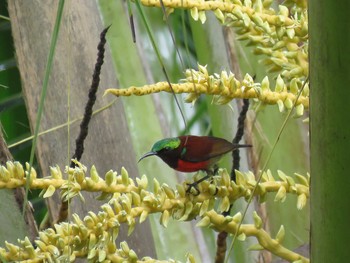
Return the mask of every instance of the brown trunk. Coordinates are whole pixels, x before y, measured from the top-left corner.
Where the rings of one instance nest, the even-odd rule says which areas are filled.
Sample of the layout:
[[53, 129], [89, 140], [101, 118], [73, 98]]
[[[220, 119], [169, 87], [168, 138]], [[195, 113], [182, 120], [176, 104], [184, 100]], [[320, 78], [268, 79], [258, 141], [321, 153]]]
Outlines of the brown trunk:
[[[40, 132], [67, 122], [69, 109], [71, 120], [82, 116], [87, 99], [97, 52], [97, 45], [99, 41], [99, 36], [104, 27], [101, 22], [97, 6], [95, 1], [68, 1], [65, 6], [51, 75], [41, 123]], [[23, 1], [8, 1], [9, 10], [18, 64], [20, 70], [23, 86], [23, 91], [31, 124], [34, 128], [48, 54], [51, 36], [59, 1], [52, 0], [43, 2]], [[85, 149], [81, 162], [89, 168], [94, 164], [102, 177], [110, 169], [119, 171], [124, 165], [131, 175], [137, 175], [136, 162], [122, 104], [118, 101], [113, 106], [92, 118], [89, 128], [89, 133], [85, 143]], [[48, 176], [49, 166], [57, 164], [63, 169], [69, 163], [75, 147], [75, 142], [79, 129], [79, 123], [74, 123], [70, 128], [69, 134], [67, 128], [56, 130], [40, 137], [37, 145], [36, 154], [43, 176]], [[113, 65], [107, 48], [105, 63], [102, 68], [101, 81], [94, 110], [101, 107], [111, 101], [111, 97], [102, 97], [104, 90], [110, 87], [116, 87], [117, 83]], [[155, 253], [149, 226], [147, 222], [128, 239], [128, 244], [132, 247], [137, 247], [136, 251], [139, 256], [147, 255], [153, 257]], [[98, 212], [103, 202], [94, 199], [100, 193], [83, 193], [85, 203], [76, 198], [70, 205], [70, 212], [78, 213], [80, 217], [84, 217], [88, 211]], [[57, 218], [57, 213], [60, 202], [60, 196], [56, 195], [48, 200], [51, 218]], [[126, 240], [126, 232], [122, 231], [119, 240]], [[148, 246], [139, 246], [146, 243]]]

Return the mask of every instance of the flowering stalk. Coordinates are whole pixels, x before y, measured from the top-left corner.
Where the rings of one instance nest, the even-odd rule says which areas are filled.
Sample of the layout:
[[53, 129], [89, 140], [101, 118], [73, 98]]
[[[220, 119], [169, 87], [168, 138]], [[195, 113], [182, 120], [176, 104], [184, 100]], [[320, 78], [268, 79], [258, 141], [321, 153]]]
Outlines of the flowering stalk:
[[[236, 182], [230, 180], [230, 177], [226, 170], [219, 170], [219, 176], [214, 177], [215, 185], [205, 181], [198, 185], [200, 194], [195, 196], [186, 194], [187, 182], [177, 186], [176, 192], [164, 183], [161, 187], [158, 181], [154, 178], [154, 189], [153, 193], [146, 190], [148, 186], [148, 180], [145, 175], [140, 179], [136, 177], [136, 183], [129, 176], [126, 170], [123, 167], [120, 175], [113, 171], [108, 171], [102, 179], [93, 165], [90, 170], [90, 176], [87, 175], [87, 168], [80, 163], [76, 161], [78, 167], [72, 168], [70, 167], [65, 170], [69, 178], [64, 180], [59, 166], [51, 167], [51, 176], [43, 178], [36, 178], [36, 173], [35, 169], [31, 169], [31, 180], [29, 185], [31, 189], [43, 189], [42, 194], [44, 198], [52, 196], [56, 189], [61, 189], [61, 195], [65, 201], [78, 195], [82, 197], [81, 191], [101, 192], [101, 198], [105, 199], [123, 194], [131, 194], [138, 200], [137, 205], [142, 201], [143, 203], [142, 207], [149, 212], [163, 212], [166, 210], [175, 210], [183, 206], [190, 202], [192, 206], [204, 202], [213, 202], [215, 199], [220, 200], [221, 211], [225, 211], [231, 203], [240, 198], [249, 198], [256, 184], [255, 176], [252, 172], [244, 173], [236, 170]], [[287, 193], [298, 194], [298, 209], [303, 208], [309, 195], [309, 178], [296, 174], [296, 178], [299, 183], [296, 183], [292, 177], [285, 175], [282, 171], [278, 171], [278, 175], [281, 180], [277, 182], [269, 171], [263, 173], [261, 183], [258, 184], [255, 194], [261, 198], [265, 198], [266, 194], [270, 192], [277, 192], [275, 201], [284, 201]], [[26, 171], [19, 162], [7, 162], [6, 166], [0, 166], [0, 188], [10, 188], [23, 187], [26, 183], [26, 177], [28, 174], [29, 164], [26, 165]], [[192, 180], [197, 181], [196, 177]]]
[[291, 110], [296, 100], [296, 116], [302, 116], [305, 108], [309, 108], [309, 89], [308, 84], [306, 84], [299, 98], [297, 97], [303, 84], [296, 79], [293, 79], [288, 87], [280, 75], [278, 77], [274, 89], [271, 89], [268, 77], [265, 77], [261, 83], [255, 83], [252, 77], [247, 73], [242, 81], [237, 80], [232, 72], [223, 71], [219, 74], [210, 75], [205, 66], [198, 65], [199, 70], [187, 69], [185, 75], [186, 77], [181, 84], [171, 84], [171, 88], [168, 82], [161, 82], [151, 85], [147, 85], [140, 87], [130, 87], [126, 89], [107, 89], [104, 94], [112, 94], [116, 96], [126, 96], [135, 95], [140, 96], [163, 91], [167, 92], [184, 93], [189, 93], [188, 97], [186, 98], [186, 102], [194, 102], [202, 94], [214, 95], [213, 101], [217, 104], [226, 104], [235, 98], [254, 99], [256, 109], [266, 104], [274, 104], [278, 105], [280, 111]]
[[282, 77], [288, 82], [294, 79], [305, 79], [308, 75], [308, 18], [306, 1], [297, 1], [284, 5], [279, 5], [277, 10], [271, 7], [272, 1], [260, 0], [253, 1], [225, 0], [202, 1], [194, 0], [142, 0], [141, 3], [146, 6], [150, 6], [161, 7], [161, 2], [167, 8], [169, 13], [175, 8], [182, 8], [190, 10], [193, 19], [205, 23], [206, 19], [205, 11], [213, 11], [217, 18], [223, 25], [235, 28], [238, 40], [247, 40], [249, 45], [254, 47], [254, 53], [257, 55], [265, 55], [262, 61], [268, 67], [268, 71], [273, 72], [280, 72]]
[[[112, 171], [107, 172], [104, 179], [100, 178], [94, 166], [90, 170], [90, 177], [86, 176], [87, 169], [81, 163], [76, 162], [77, 166], [73, 168], [67, 168], [68, 180], [62, 179], [62, 173], [58, 167], [52, 168], [50, 178], [36, 178], [36, 172], [32, 168], [30, 187], [42, 188], [44, 197], [50, 197], [57, 188], [61, 188], [63, 198], [68, 199], [80, 194], [80, 190], [93, 191], [101, 191], [101, 197], [110, 200], [100, 208], [103, 210], [96, 214], [90, 211], [84, 219], [80, 219], [78, 215], [73, 215], [74, 222], [68, 223], [55, 224], [54, 228], [50, 228], [40, 233], [39, 238], [36, 242], [37, 248], [30, 244], [29, 238], [19, 242], [19, 246], [6, 243], [7, 250], [0, 248], [0, 256], [7, 260], [28, 260], [28, 262], [38, 262], [38, 258], [50, 260], [73, 260], [77, 257], [102, 260], [109, 259], [128, 258], [132, 261], [138, 260], [136, 254], [131, 249], [123, 249], [127, 247], [126, 242], [119, 251], [113, 243], [118, 236], [120, 224], [127, 224], [129, 228], [128, 232], [129, 236], [134, 230], [137, 217], [140, 223], [144, 222], [150, 213], [160, 213], [160, 223], [166, 227], [171, 217], [176, 220], [185, 221], [191, 220], [198, 216], [203, 217], [200, 224], [210, 223], [216, 230], [230, 232], [235, 229], [230, 222], [238, 219], [240, 213], [233, 217], [224, 217], [213, 211], [216, 200], [219, 212], [226, 211], [234, 201], [242, 197], [249, 198], [256, 183], [254, 174], [237, 172], [236, 183], [230, 180], [229, 174], [224, 170], [219, 170], [219, 176], [214, 177], [214, 184], [204, 180], [198, 187], [201, 194], [195, 196], [186, 193], [186, 183], [177, 186], [177, 190], [174, 190], [165, 184], [161, 185], [155, 179], [153, 192], [146, 190], [148, 183], [146, 176], [136, 180], [136, 184], [128, 175], [127, 171], [123, 168], [120, 175]], [[309, 179], [296, 174], [297, 183], [290, 177], [278, 170], [278, 175], [281, 180], [276, 182], [268, 170], [262, 177], [262, 182], [258, 184], [256, 195], [263, 199], [268, 192], [277, 192], [275, 201], [284, 201], [287, 193], [298, 194], [298, 209], [303, 208], [309, 195]], [[7, 162], [6, 166], [0, 166], [0, 186], [5, 187], [17, 187], [25, 185], [29, 167], [29, 164], [25, 170], [19, 162]], [[254, 226], [243, 226], [240, 231], [248, 236], [256, 236], [262, 247], [290, 259], [295, 253], [275, 245], [265, 245], [266, 232], [254, 231]], [[261, 226], [258, 216], [255, 215], [255, 227]]]
[[239, 226], [239, 234], [239, 239], [243, 241], [247, 237], [253, 236], [257, 238], [258, 243], [250, 247], [250, 250], [261, 250], [265, 249], [278, 256], [282, 258], [291, 262], [295, 262], [306, 263], [310, 262], [310, 260], [292, 251], [285, 248], [281, 243], [284, 237], [285, 231], [282, 225], [275, 238], [272, 238], [262, 227], [262, 220], [255, 211], [254, 216], [254, 224], [243, 224], [239, 225], [239, 223], [242, 219], [241, 213], [238, 213], [232, 217], [227, 216], [227, 217], [218, 214], [213, 210], [206, 212], [201, 221], [196, 224], [202, 227], [209, 226], [217, 231], [224, 231], [233, 234], [236, 232]]

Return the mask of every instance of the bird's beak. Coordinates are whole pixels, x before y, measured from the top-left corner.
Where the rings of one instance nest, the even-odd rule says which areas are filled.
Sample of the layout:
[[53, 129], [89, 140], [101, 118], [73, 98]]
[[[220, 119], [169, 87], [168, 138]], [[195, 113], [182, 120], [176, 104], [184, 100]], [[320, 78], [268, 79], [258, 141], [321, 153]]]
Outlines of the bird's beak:
[[139, 162], [143, 159], [150, 156], [157, 155], [157, 153], [155, 152], [149, 152], [145, 154], [137, 161]]

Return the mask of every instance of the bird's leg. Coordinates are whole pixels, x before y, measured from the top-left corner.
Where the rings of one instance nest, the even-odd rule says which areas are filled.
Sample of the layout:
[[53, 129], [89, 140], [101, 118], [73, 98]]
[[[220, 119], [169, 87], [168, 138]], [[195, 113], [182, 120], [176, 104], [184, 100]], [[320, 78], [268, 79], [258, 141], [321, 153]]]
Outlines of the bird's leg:
[[219, 168], [217, 164], [216, 163], [213, 167], [213, 171], [209, 171], [210, 175], [211, 178], [210, 183], [213, 183], [213, 177], [218, 174], [218, 172]]
[[200, 179], [192, 183], [187, 183], [188, 187], [188, 190], [187, 188], [186, 193], [190, 193], [192, 188], [193, 187], [197, 192], [196, 196], [197, 194], [198, 196], [200, 192], [198, 188], [198, 184], [206, 180], [212, 176], [213, 175], [208, 175], [207, 173], [207, 175]]
[[[213, 176], [211, 177], [212, 179], [211, 178], [211, 182], [212, 184], [214, 180], [213, 179], [214, 174], [215, 175], [219, 174], [218, 173], [219, 168], [217, 164], [215, 164], [213, 168], [214, 168], [213, 171]], [[216, 186], [216, 190], [214, 195], [216, 195], [218, 193], [218, 189]]]
[[187, 183], [188, 187], [188, 190], [187, 188], [186, 193], [190, 193], [192, 188], [193, 187], [197, 192], [196, 196], [197, 194], [198, 196], [200, 192], [198, 188], [198, 184], [208, 179], [213, 177], [217, 172], [219, 168], [218, 167], [215, 163], [213, 170], [206, 170], [207, 175], [200, 179], [192, 183]]

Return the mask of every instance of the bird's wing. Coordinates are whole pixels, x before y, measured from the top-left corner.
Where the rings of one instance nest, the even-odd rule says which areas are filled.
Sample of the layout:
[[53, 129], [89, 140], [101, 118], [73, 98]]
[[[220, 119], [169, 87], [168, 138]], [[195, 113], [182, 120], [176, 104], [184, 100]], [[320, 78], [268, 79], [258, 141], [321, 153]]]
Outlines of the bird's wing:
[[199, 162], [208, 160], [214, 158], [231, 151], [234, 149], [234, 145], [226, 140], [221, 138], [202, 136], [183, 136], [184, 139], [182, 141], [184, 149], [181, 155], [180, 159], [191, 162]]

